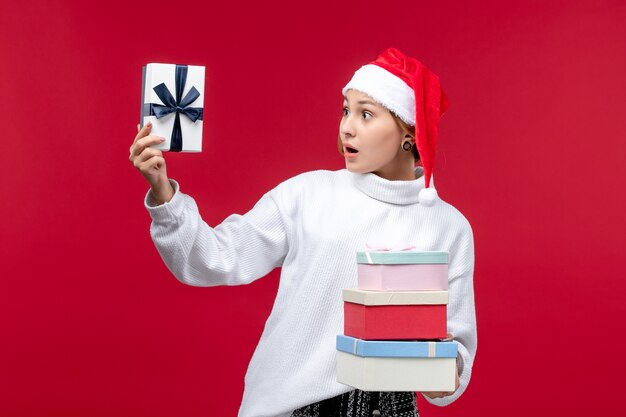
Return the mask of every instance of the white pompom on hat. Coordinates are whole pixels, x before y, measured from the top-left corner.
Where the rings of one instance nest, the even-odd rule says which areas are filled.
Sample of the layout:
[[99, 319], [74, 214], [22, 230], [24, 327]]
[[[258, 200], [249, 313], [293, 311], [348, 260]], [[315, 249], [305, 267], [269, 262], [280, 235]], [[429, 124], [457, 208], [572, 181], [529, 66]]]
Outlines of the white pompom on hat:
[[395, 48], [389, 48], [378, 56], [375, 60], [357, 70], [350, 81], [342, 90], [343, 96], [350, 89], [358, 90], [368, 95], [395, 114], [406, 123], [416, 127], [417, 135], [416, 144], [424, 170], [425, 188], [419, 192], [419, 203], [430, 207], [437, 201], [437, 192], [431, 185], [431, 181], [436, 149], [439, 120], [449, 106], [449, 102], [440, 85], [439, 77], [416, 59], [407, 56]]

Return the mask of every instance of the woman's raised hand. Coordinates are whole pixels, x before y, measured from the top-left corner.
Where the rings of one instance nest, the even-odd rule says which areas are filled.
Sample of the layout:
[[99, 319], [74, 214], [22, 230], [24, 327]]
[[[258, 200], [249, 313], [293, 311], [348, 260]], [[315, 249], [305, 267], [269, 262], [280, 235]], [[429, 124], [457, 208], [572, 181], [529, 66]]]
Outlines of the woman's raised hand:
[[165, 159], [161, 150], [152, 148], [149, 146], [162, 143], [165, 139], [159, 136], [153, 135], [149, 135], [152, 127], [151, 123], [147, 123], [142, 129], [137, 125], [138, 132], [129, 150], [130, 152], [129, 159], [149, 183], [154, 198], [158, 205], [170, 201], [174, 194], [174, 191], [167, 176]]

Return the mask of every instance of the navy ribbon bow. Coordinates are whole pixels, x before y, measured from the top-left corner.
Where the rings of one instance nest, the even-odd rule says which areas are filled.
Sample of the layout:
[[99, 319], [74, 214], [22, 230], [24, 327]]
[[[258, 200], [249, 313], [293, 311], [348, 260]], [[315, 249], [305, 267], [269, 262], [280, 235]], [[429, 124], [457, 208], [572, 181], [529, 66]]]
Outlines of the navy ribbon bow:
[[194, 123], [198, 120], [202, 120], [203, 114], [203, 108], [190, 107], [188, 106], [200, 96], [199, 90], [192, 86], [189, 92], [181, 99], [186, 83], [188, 68], [186, 65], [176, 65], [175, 73], [176, 95], [176, 100], [172, 95], [164, 82], [152, 88], [164, 105], [153, 103], [145, 103], [150, 106], [149, 113], [159, 119], [171, 113], [175, 113], [175, 117], [170, 144], [170, 151], [178, 152], [182, 151], [182, 133], [180, 119], [180, 114], [184, 114]]

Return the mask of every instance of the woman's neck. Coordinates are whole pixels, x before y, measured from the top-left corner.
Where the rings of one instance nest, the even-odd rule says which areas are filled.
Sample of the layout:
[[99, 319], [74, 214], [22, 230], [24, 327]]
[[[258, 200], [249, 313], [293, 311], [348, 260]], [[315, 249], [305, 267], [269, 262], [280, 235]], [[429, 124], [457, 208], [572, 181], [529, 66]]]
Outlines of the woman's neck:
[[419, 192], [425, 187], [424, 180], [423, 171], [421, 167], [416, 167], [412, 179], [407, 181], [395, 180], [388, 180], [372, 172], [361, 174], [347, 171], [357, 189], [369, 196], [377, 200], [400, 205], [411, 204], [415, 204], [419, 202]]
[[407, 163], [405, 164], [385, 167], [372, 173], [380, 177], [391, 181], [400, 180], [415, 180], [416, 178], [414, 162], [412, 160], [411, 163]]

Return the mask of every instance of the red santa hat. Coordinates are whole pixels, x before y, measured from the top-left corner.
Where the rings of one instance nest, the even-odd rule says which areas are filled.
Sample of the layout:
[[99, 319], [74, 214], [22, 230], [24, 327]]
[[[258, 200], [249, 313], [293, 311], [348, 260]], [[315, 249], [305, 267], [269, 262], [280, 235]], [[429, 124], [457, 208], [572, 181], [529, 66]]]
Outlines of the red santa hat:
[[368, 95], [395, 114], [406, 123], [416, 127], [417, 134], [416, 144], [424, 170], [425, 186], [419, 193], [419, 203], [431, 206], [437, 200], [437, 192], [431, 185], [432, 172], [435, 156], [439, 119], [447, 109], [449, 104], [448, 100], [441, 87], [439, 77], [416, 59], [407, 56], [397, 49], [389, 48], [378, 56], [375, 60], [357, 70], [350, 81], [342, 90], [344, 97], [349, 89], [355, 89]]

